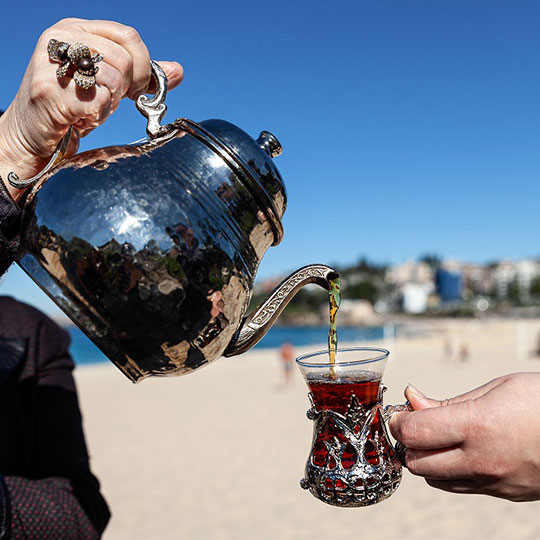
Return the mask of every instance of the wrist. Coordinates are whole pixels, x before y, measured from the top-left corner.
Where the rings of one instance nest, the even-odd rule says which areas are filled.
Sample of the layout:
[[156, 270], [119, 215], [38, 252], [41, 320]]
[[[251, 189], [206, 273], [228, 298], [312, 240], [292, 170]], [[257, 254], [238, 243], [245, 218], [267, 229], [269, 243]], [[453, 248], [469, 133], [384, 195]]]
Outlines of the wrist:
[[12, 160], [2, 157], [2, 152], [0, 149], [0, 178], [4, 186], [5, 190], [12, 198], [17, 204], [23, 196], [27, 189], [18, 189], [14, 187], [9, 183], [8, 179], [8, 175], [12, 172], [18, 171], [15, 173], [19, 176], [22, 172], [18, 172], [26, 170], [26, 168], [15, 167]]
[[[17, 204], [24, 195], [28, 188], [24, 189], [18, 189], [14, 187], [9, 183], [8, 179], [8, 175], [13, 172], [20, 178], [25, 178], [28, 176], [23, 172], [26, 170], [30, 171], [30, 168], [18, 168], [16, 169], [10, 161], [5, 161], [0, 158], [0, 177], [6, 191]], [[29, 171], [28, 175], [30, 178], [33, 174]]]
[[26, 189], [18, 189], [12, 186], [8, 181], [8, 177], [9, 173], [13, 172], [21, 179], [30, 178], [36, 174], [49, 162], [47, 157], [38, 157], [30, 150], [26, 148], [24, 143], [20, 139], [13, 131], [13, 127], [9, 119], [9, 109], [0, 119], [0, 177], [7, 191], [16, 202], [19, 201], [26, 191]]

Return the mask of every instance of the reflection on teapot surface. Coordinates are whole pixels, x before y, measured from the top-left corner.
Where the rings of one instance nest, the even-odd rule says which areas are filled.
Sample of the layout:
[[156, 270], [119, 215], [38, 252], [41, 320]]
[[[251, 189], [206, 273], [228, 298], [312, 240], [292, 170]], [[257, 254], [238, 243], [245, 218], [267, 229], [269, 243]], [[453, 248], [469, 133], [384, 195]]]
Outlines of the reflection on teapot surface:
[[[266, 250], [282, 238], [281, 217], [286, 205], [285, 190], [279, 173], [260, 144], [232, 124], [216, 120], [203, 122], [196, 132], [192, 123], [180, 120], [170, 126], [170, 131], [153, 141], [86, 152], [71, 159], [35, 188], [28, 198], [24, 213], [24, 241], [27, 252], [20, 260], [20, 265], [55, 301], [129, 378], [136, 381], [147, 376], [188, 373], [224, 354], [238, 354], [234, 342], [249, 302], [257, 267]], [[326, 276], [331, 269], [319, 266], [298, 275], [293, 286], [273, 308], [277, 314], [301, 285], [313, 281], [327, 287]], [[245, 166], [230, 162], [228, 155], [216, 155], [214, 135], [209, 134], [210, 128], [235, 149], [242, 148], [243, 155], [248, 157]], [[275, 316], [256, 328], [242, 325], [242, 351], [250, 347], [264, 335], [274, 320]]]
[[[25, 202], [21, 237], [24, 251], [18, 263], [90, 338], [134, 382], [150, 375], [186, 374], [223, 355], [232, 356], [249, 349], [263, 337], [287, 303], [305, 283], [315, 283], [327, 289], [329, 280], [338, 274], [326, 265], [313, 265], [299, 269], [277, 287], [252, 314], [245, 316], [259, 262], [269, 246], [279, 244], [283, 236], [282, 218], [287, 200], [282, 178], [271, 158], [281, 155], [281, 143], [270, 133], [263, 130], [256, 141], [235, 125], [218, 119], [196, 123], [184, 118], [162, 127], [160, 122], [164, 114], [167, 78], [157, 63], [151, 62], [157, 90], [153, 98], [139, 96], [137, 109], [146, 117], [149, 138], [134, 144], [97, 149], [73, 157], [53, 169], [59, 150], [43, 172], [22, 184], [35, 186]], [[59, 148], [67, 149], [70, 130]]]
[[73, 164], [65, 166], [33, 193], [25, 214], [32, 221], [25, 224], [27, 247], [36, 254], [23, 257], [21, 265], [48, 288], [52, 286], [58, 300], [116, 363], [133, 379], [143, 376], [146, 371], [156, 373], [155, 357], [163, 359], [160, 371], [188, 371], [203, 365], [209, 356], [219, 355], [230, 341], [244, 313], [259, 260], [274, 240], [272, 229], [266, 216], [241, 182], [224, 164], [207, 165], [214, 157], [206, 147], [196, 149], [206, 159], [204, 176], [195, 175], [182, 156], [195, 153], [198, 140], [182, 135], [167, 145], [151, 144], [140, 152], [120, 146], [106, 152], [88, 152], [76, 157]]

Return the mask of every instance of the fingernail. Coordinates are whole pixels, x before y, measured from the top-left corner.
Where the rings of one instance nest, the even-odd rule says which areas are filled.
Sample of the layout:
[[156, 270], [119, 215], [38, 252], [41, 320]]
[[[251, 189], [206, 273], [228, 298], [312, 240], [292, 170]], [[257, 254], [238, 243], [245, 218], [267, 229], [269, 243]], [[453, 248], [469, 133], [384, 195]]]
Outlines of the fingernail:
[[411, 394], [418, 398], [426, 398], [426, 396], [419, 390], [413, 385], [410, 383], [408, 383], [407, 387], [409, 390]]

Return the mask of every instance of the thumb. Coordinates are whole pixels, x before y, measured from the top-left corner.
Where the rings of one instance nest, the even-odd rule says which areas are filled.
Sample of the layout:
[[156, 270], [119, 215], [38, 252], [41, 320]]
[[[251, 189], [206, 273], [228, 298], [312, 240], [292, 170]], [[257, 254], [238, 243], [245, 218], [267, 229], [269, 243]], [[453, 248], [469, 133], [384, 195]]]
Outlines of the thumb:
[[[168, 61], [159, 61], [158, 63], [165, 73], [167, 77], [168, 81], [168, 89], [170, 90], [178, 86], [182, 82], [184, 75], [184, 71], [182, 66], [178, 62]], [[149, 92], [152, 93], [155, 91], [155, 84], [152, 78], [151, 86], [150, 84]]]
[[[157, 62], [164, 72], [167, 78], [167, 89], [171, 90], [178, 86], [182, 82], [184, 75], [183, 67], [177, 62], [169, 61], [160, 61]], [[129, 93], [128, 96], [130, 99], [135, 100], [142, 94], [154, 94], [156, 91], [156, 83], [153, 77], [151, 77], [148, 87], [144, 89], [140, 89]]]
[[405, 396], [409, 401], [413, 409], [413, 410], [417, 410], [431, 408], [441, 406], [442, 402], [427, 397], [419, 390], [416, 387], [409, 383], [405, 390]]
[[428, 409], [430, 408], [446, 406], [480, 398], [488, 392], [504, 382], [508, 377], [500, 377], [470, 391], [452, 398], [440, 401], [426, 397], [423, 393], [411, 384], [409, 383], [405, 390], [405, 395], [414, 410]]

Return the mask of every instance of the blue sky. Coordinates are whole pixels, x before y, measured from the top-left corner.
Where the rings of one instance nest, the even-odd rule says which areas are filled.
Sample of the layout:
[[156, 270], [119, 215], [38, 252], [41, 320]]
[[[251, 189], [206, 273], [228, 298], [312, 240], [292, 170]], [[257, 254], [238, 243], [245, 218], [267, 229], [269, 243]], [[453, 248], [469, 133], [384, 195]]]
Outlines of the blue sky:
[[[261, 129], [273, 131], [284, 145], [284, 154], [277, 159], [288, 189], [289, 205], [284, 221], [286, 237], [280, 246], [269, 249], [261, 265], [260, 276], [267, 277], [313, 262], [350, 263], [363, 255], [380, 262], [396, 262], [428, 252], [475, 261], [539, 255], [540, 202], [540, 2], [448, 1], [263, 2], [89, 2], [73, 11], [61, 3], [29, 2], [23, 13], [15, 2], [3, 7], [3, 29], [0, 44], [4, 50], [0, 106], [6, 106], [13, 97], [40, 32], [64, 16], [113, 19], [137, 27], [155, 59], [178, 59], [185, 67], [185, 82], [168, 96], [168, 121], [182, 115], [197, 120], [219, 117], [232, 121], [256, 137]], [[144, 135], [144, 121], [131, 102], [125, 102], [115, 116], [83, 142], [83, 149], [135, 140]], [[18, 271], [11, 270], [0, 291], [29, 299], [39, 296]]]

